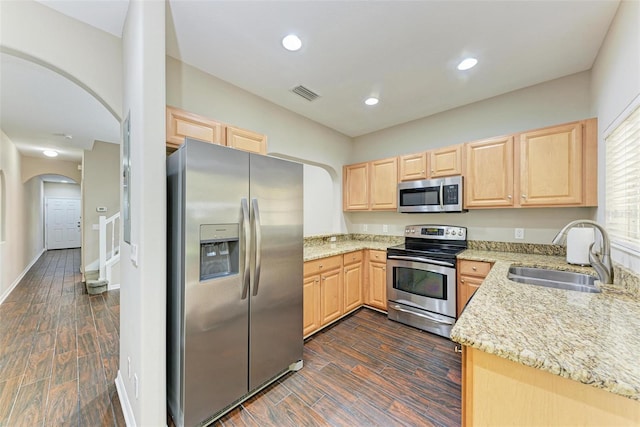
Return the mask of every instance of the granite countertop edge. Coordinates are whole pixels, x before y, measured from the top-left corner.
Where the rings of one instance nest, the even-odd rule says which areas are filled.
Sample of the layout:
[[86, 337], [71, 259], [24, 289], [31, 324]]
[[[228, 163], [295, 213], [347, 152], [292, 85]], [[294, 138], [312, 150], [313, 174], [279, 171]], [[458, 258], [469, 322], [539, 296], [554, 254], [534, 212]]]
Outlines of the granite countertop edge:
[[528, 366], [599, 388], [640, 402], [640, 365], [637, 361], [640, 354], [640, 298], [619, 285], [604, 285], [597, 281], [602, 293], [592, 294], [520, 284], [507, 279], [508, 268], [512, 265], [543, 267], [579, 272], [595, 275], [595, 271], [590, 267], [573, 266], [566, 263], [564, 257], [474, 250], [467, 250], [458, 255], [458, 259], [493, 262], [493, 267], [453, 328], [450, 338], [456, 342]]
[[365, 241], [364, 240], [349, 240], [330, 243], [319, 245], [308, 246], [304, 247], [304, 253], [303, 258], [305, 262], [333, 256], [340, 255], [352, 252], [366, 249], [381, 250], [385, 251], [390, 246], [392, 246], [399, 243], [393, 242]]

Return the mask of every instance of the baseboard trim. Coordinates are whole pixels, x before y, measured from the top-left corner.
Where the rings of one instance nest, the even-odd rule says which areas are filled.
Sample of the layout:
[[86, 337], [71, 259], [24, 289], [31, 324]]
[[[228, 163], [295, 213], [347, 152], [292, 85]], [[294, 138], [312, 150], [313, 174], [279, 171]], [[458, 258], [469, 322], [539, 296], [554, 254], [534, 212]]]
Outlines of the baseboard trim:
[[107, 286], [107, 291], [116, 290], [120, 289], [120, 284], [113, 284], [108, 283]]
[[43, 248], [34, 258], [12, 284], [0, 297], [0, 303], [1, 305], [4, 301], [17, 286], [21, 281], [29, 270], [38, 260], [46, 250]]
[[126, 389], [124, 385], [122, 375], [119, 369], [116, 378], [115, 383], [118, 394], [118, 396], [122, 410], [125, 421], [127, 427], [136, 427], [135, 418], [130, 402], [127, 395]]

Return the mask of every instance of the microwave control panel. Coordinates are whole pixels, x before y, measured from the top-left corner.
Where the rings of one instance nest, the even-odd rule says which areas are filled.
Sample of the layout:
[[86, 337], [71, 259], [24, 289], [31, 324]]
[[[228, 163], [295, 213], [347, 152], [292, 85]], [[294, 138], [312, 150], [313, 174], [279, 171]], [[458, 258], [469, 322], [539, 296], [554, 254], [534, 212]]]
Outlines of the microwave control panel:
[[448, 240], [466, 240], [466, 228], [462, 227], [437, 225], [410, 225], [405, 227], [405, 236], [409, 237], [435, 239]]

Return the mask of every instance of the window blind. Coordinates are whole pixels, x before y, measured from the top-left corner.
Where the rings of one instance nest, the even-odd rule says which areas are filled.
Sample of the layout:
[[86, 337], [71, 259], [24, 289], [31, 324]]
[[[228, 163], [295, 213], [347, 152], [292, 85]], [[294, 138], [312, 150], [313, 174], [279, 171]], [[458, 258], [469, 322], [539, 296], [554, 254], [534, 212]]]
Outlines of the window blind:
[[640, 105], [605, 139], [606, 149], [606, 167], [605, 171], [606, 191], [606, 227], [612, 241], [617, 244], [636, 252], [640, 252]]

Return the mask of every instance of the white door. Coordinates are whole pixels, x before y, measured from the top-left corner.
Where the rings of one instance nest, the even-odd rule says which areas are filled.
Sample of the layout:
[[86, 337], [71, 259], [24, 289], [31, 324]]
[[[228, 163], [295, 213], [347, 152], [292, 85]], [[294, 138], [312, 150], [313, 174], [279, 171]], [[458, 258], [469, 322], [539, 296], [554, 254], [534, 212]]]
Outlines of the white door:
[[47, 249], [60, 249], [77, 248], [81, 246], [81, 203], [80, 199], [61, 199], [49, 198], [47, 201], [47, 222], [46, 226], [47, 240]]

